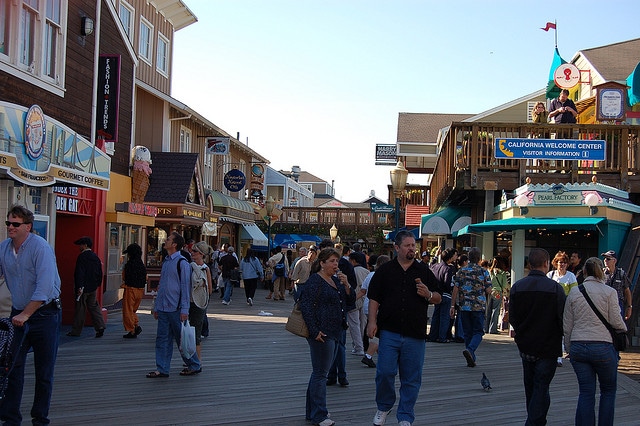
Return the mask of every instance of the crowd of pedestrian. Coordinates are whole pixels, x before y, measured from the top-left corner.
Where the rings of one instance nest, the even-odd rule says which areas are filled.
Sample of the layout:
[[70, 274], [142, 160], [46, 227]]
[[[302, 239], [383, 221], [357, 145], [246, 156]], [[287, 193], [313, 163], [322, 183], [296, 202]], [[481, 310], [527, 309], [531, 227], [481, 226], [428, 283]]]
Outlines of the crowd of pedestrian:
[[[459, 342], [464, 344], [463, 356], [468, 368], [477, 366], [479, 348], [485, 334], [498, 334], [511, 324], [522, 364], [528, 424], [545, 424], [550, 402], [549, 387], [557, 369], [567, 357], [575, 372], [580, 392], [575, 417], [576, 424], [595, 424], [596, 382], [601, 384], [597, 424], [613, 425], [618, 357], [608, 325], [617, 331], [624, 331], [632, 310], [629, 278], [617, 265], [618, 255], [612, 249], [584, 261], [581, 251], [558, 251], [552, 258], [546, 250], [533, 247], [527, 257], [528, 275], [512, 284], [509, 251], [496, 254], [489, 263], [475, 246], [462, 253], [451, 247], [418, 252], [413, 234], [401, 230], [394, 239], [394, 257], [367, 253], [358, 245], [333, 244], [330, 240], [298, 249], [296, 256], [277, 247], [266, 260], [250, 249], [240, 260], [233, 246], [210, 247], [206, 242], [187, 241], [176, 231], [167, 236], [158, 291], [154, 301], [153, 315], [156, 320], [155, 370], [148, 373], [147, 378], [168, 378], [174, 343], [179, 348], [184, 366], [179, 375], [190, 376], [202, 372], [202, 341], [209, 334], [207, 311], [212, 293], [219, 291], [223, 306], [231, 303], [234, 288], [242, 282], [248, 307], [253, 305], [259, 283], [270, 289], [267, 299], [278, 301], [289, 295], [298, 303], [309, 332], [308, 342], [312, 370], [306, 393], [306, 419], [320, 426], [333, 426], [326, 403], [326, 386], [348, 387], [346, 354], [359, 356], [365, 366], [376, 369], [374, 426], [384, 425], [397, 400], [396, 419], [401, 426], [410, 426], [415, 420], [414, 408], [421, 386], [427, 342], [442, 343]], [[14, 368], [10, 370], [7, 391], [0, 403], [0, 420], [6, 424], [19, 424], [25, 357], [33, 349], [37, 390], [31, 412], [34, 424], [47, 424], [61, 320], [59, 279], [54, 254], [46, 241], [31, 232], [33, 213], [17, 205], [8, 211], [6, 224], [9, 238], [0, 244], [0, 272], [12, 301], [11, 317], [20, 343]], [[102, 263], [92, 250], [93, 240], [85, 235], [74, 242], [80, 249], [75, 272], [76, 313], [74, 323], [67, 336], [80, 336], [88, 310], [98, 339], [106, 329], [95, 293], [102, 283]], [[124, 339], [135, 339], [142, 331], [136, 314], [148, 279], [140, 245], [133, 243], [122, 253], [127, 257], [122, 271]], [[195, 329], [195, 352], [186, 354], [181, 343], [181, 329], [187, 320]], [[398, 399], [396, 393], [396, 375], [400, 383]], [[429, 322], [428, 307], [435, 305]], [[351, 351], [347, 351], [347, 334], [350, 338]]]

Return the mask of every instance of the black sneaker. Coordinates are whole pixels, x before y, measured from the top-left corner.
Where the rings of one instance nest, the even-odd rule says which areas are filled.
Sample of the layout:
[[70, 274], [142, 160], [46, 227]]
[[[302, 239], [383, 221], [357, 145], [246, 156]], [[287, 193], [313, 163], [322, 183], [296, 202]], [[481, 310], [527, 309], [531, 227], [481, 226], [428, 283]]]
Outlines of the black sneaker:
[[130, 332], [128, 333], [122, 336], [124, 337], [122, 338], [133, 339], [137, 338], [137, 335], [133, 333]]
[[348, 387], [349, 385], [349, 383], [347, 379], [345, 378], [343, 379], [339, 379], [339, 383], [340, 387]]
[[135, 336], [138, 336], [142, 331], [142, 327], [138, 325], [134, 328], [134, 332]]
[[98, 330], [95, 335], [95, 338], [101, 338], [104, 334], [105, 329], [103, 328], [99, 330]]
[[376, 366], [376, 365], [372, 358], [369, 358], [365, 356], [361, 359], [361, 362], [370, 368], [375, 368]]
[[462, 353], [465, 358], [467, 362], [467, 366], [470, 367], [475, 367], [476, 365], [476, 363], [470, 351], [465, 349]]

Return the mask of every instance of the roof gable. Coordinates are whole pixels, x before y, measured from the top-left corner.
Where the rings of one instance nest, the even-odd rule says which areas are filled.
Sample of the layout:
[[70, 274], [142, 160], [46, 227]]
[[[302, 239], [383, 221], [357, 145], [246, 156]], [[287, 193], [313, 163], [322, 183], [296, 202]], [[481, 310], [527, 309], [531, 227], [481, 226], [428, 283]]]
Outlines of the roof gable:
[[401, 112], [398, 117], [397, 142], [436, 142], [439, 130], [449, 125], [453, 122], [461, 121], [472, 116], [472, 114], [455, 114], [433, 113], [413, 113]]
[[189, 202], [189, 191], [193, 181], [196, 190], [195, 197], [192, 203], [197, 204], [204, 205], [204, 198], [197, 171], [197, 167], [198, 153], [157, 152], [151, 152], [152, 166], [152, 173], [149, 177], [150, 185], [145, 198], [145, 202], [184, 203]]
[[640, 38], [626, 41], [589, 49], [578, 51], [572, 60], [573, 64], [580, 55], [584, 56], [597, 72], [607, 81], [625, 81], [634, 69], [640, 60]]

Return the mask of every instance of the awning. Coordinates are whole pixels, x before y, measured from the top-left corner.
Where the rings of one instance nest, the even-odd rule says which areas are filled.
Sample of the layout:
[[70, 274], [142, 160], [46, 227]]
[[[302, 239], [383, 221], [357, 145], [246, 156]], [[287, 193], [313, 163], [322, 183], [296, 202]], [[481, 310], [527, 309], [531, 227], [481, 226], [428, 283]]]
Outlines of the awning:
[[253, 221], [255, 217], [254, 209], [252, 203], [229, 196], [218, 191], [211, 191], [211, 196], [213, 201], [214, 209], [224, 214], [248, 221]]
[[[423, 239], [422, 238], [419, 233], [419, 227], [417, 227], [410, 229], [405, 228], [407, 227], [403, 227], [398, 230], [400, 231], [407, 231], [411, 232], [414, 236], [416, 240], [421, 239]], [[388, 234], [387, 235], [386, 239], [389, 240], [394, 241], [395, 239], [396, 233], [397, 232], [393, 231]]]
[[471, 223], [470, 213], [470, 209], [465, 207], [451, 206], [434, 213], [421, 216], [420, 235], [450, 235]]
[[252, 246], [261, 246], [268, 247], [268, 240], [266, 236], [262, 232], [256, 224], [242, 224], [240, 235], [240, 240], [248, 240], [252, 241]]
[[596, 229], [599, 225], [607, 220], [603, 217], [544, 217], [536, 218], [516, 217], [514, 218], [489, 221], [481, 223], [467, 225], [453, 235], [455, 237], [465, 234], [498, 231], [510, 231], [522, 229], [528, 230], [531, 229], [551, 229], [574, 230], [583, 230]]
[[273, 241], [274, 246], [285, 246], [289, 248], [296, 248], [299, 243], [305, 242], [320, 243], [322, 240], [322, 238], [318, 236], [307, 234], [276, 234]]

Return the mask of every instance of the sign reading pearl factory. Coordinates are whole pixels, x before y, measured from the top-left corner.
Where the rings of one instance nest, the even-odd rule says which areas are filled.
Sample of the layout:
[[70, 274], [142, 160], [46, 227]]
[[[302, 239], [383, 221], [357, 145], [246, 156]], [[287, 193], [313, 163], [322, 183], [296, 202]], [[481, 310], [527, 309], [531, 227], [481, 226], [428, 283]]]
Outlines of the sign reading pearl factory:
[[106, 142], [116, 142], [117, 138], [118, 118], [118, 111], [120, 68], [120, 55], [101, 55], [98, 64], [98, 75], [97, 96], [98, 100], [96, 120], [97, 138], [102, 139]]
[[234, 192], [238, 192], [242, 190], [246, 184], [246, 178], [243, 172], [237, 169], [233, 169], [225, 174], [224, 179], [224, 185], [229, 191]]

